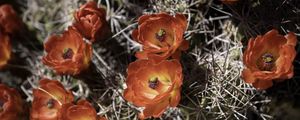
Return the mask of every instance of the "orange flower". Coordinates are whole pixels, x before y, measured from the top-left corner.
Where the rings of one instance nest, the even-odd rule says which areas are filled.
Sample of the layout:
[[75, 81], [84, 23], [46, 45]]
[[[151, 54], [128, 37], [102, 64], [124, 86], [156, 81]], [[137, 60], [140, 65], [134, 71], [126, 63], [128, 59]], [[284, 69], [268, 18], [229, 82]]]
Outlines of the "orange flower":
[[143, 45], [143, 51], [138, 52], [136, 53], [136, 57], [140, 59], [144, 59], [156, 57], [159, 60], [166, 59], [170, 57], [171, 56], [176, 59], [180, 57], [181, 51], [188, 49], [188, 43], [185, 39], [184, 41], [183, 35], [187, 27], [187, 21], [184, 15], [180, 14], [176, 14], [175, 17], [172, 16], [165, 13], [160, 13], [158, 14], [144, 15], [139, 18], [138, 22], [139, 26], [138, 29], [134, 30], [132, 34], [133, 39], [139, 43]]
[[39, 83], [40, 87], [38, 89], [34, 89], [33, 92], [33, 99], [31, 113], [31, 120], [57, 120], [58, 118], [58, 113], [61, 108], [63, 104], [65, 104], [73, 102], [74, 98], [71, 92], [64, 89], [63, 85], [59, 82], [55, 80], [43, 79], [39, 81]]
[[77, 103], [77, 105], [75, 105], [71, 103], [63, 105], [61, 111], [58, 113], [62, 113], [58, 116], [60, 116], [60, 120], [100, 120], [104, 118], [98, 118], [97, 114], [95, 110], [89, 102], [85, 100], [79, 100]]
[[23, 109], [23, 105], [22, 100], [20, 95], [15, 89], [11, 88], [8, 87], [2, 84], [0, 84], [0, 116], [1, 120], [16, 120], [20, 118], [20, 115], [22, 115]]
[[9, 36], [7, 34], [3, 33], [0, 32], [0, 69], [4, 67], [7, 63], [10, 58], [11, 52], [11, 48]]
[[296, 53], [295, 48], [297, 41], [295, 34], [291, 32], [284, 36], [280, 35], [277, 30], [274, 29], [262, 36], [257, 36], [255, 39], [251, 38], [248, 43], [248, 46], [243, 56], [243, 61], [246, 67], [243, 71], [242, 75], [246, 83], [252, 83], [255, 88], [262, 89], [267, 89], [273, 85], [272, 80], [280, 81], [286, 79], [290, 79], [293, 75], [293, 65], [292, 63], [295, 57]]
[[62, 36], [59, 36], [55, 35], [50, 37], [44, 45], [45, 50], [48, 54], [47, 55], [43, 57], [43, 63], [51, 67], [59, 74], [70, 74], [74, 75], [78, 74], [83, 70], [87, 68], [88, 68], [91, 59], [92, 53], [92, 49], [91, 45], [84, 42], [82, 37], [76, 30], [71, 27], [70, 26], [68, 30], [64, 32]]
[[5, 4], [0, 6], [0, 25], [5, 32], [8, 33], [12, 33], [19, 29], [22, 25], [22, 21], [21, 20], [17, 15], [17, 14], [14, 10], [12, 6], [7, 4]]
[[102, 8], [98, 8], [96, 2], [91, 1], [80, 7], [80, 8], [74, 15], [75, 21], [74, 25], [81, 34], [86, 38], [90, 40], [93, 42], [99, 39], [104, 39], [104, 38], [107, 34], [109, 30], [109, 27], [107, 22], [106, 21], [106, 11]]
[[126, 84], [127, 84], [127, 88], [124, 92], [124, 96], [127, 101], [132, 102], [135, 106], [145, 107], [144, 111], [138, 116], [142, 119], [147, 118], [152, 116], [155, 117], [159, 117], [165, 110], [168, 106], [175, 107], [177, 106], [180, 100], [180, 94], [183, 76], [182, 75], [182, 70], [181, 65], [177, 59], [170, 60], [164, 60], [158, 63], [151, 60], [142, 60], [142, 59], [134, 62], [129, 65], [127, 73], [128, 73]]

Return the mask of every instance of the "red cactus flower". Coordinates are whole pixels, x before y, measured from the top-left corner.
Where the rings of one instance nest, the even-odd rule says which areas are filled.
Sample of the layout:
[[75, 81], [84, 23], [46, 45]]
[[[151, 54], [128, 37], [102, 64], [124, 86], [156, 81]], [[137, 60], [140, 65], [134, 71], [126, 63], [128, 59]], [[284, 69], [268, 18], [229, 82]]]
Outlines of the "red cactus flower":
[[243, 56], [243, 61], [246, 67], [243, 71], [242, 76], [244, 78], [245, 82], [250, 83], [255, 87], [259, 89], [267, 89], [273, 85], [272, 80], [279, 81], [291, 78], [293, 75], [293, 64], [292, 64], [296, 54], [295, 48], [297, 41], [295, 34], [291, 32], [284, 36], [279, 34], [277, 30], [273, 29], [262, 36], [258, 36], [249, 40], [247, 48]]

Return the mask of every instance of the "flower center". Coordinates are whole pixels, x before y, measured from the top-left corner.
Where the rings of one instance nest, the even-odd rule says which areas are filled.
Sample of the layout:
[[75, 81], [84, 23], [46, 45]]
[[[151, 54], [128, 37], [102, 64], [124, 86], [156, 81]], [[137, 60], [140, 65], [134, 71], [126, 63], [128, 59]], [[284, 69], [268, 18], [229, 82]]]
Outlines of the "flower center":
[[166, 35], [166, 31], [164, 29], [160, 29], [155, 35], [157, 40], [161, 41], [160, 42], [164, 41]]
[[73, 57], [74, 53], [72, 49], [71, 48], [67, 48], [63, 50], [63, 55], [61, 56], [65, 59], [71, 59]]
[[4, 106], [5, 101], [4, 103], [4, 101], [0, 100], [0, 112], [2, 112], [4, 108], [3, 109]]
[[49, 99], [47, 103], [47, 108], [51, 109], [54, 108], [55, 100], [53, 99]]
[[157, 87], [159, 83], [159, 79], [157, 77], [150, 79], [148, 82], [148, 86], [153, 89], [157, 88]]
[[269, 53], [266, 53], [262, 55], [258, 61], [257, 65], [260, 70], [267, 71], [271, 71], [274, 66], [275, 59], [273, 55]]

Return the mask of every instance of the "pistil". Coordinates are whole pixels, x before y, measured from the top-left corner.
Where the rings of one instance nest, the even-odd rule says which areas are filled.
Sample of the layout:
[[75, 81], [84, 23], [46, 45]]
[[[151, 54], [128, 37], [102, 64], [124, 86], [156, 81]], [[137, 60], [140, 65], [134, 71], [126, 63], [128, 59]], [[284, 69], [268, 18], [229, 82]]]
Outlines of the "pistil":
[[47, 107], [50, 109], [54, 108], [55, 102], [55, 100], [53, 99], [49, 99], [47, 103]]
[[159, 79], [156, 77], [151, 79], [148, 81], [148, 86], [153, 89], [156, 89], [159, 83]]
[[260, 70], [267, 71], [271, 71], [273, 69], [274, 65], [275, 59], [273, 55], [269, 53], [266, 53], [262, 55], [258, 60], [257, 65]]
[[64, 49], [62, 57], [65, 59], [71, 59], [73, 57], [74, 53], [72, 49], [70, 48], [66, 48], [68, 49]]
[[160, 29], [155, 35], [157, 40], [161, 41], [160, 42], [164, 41], [166, 35], [166, 31], [164, 29]]

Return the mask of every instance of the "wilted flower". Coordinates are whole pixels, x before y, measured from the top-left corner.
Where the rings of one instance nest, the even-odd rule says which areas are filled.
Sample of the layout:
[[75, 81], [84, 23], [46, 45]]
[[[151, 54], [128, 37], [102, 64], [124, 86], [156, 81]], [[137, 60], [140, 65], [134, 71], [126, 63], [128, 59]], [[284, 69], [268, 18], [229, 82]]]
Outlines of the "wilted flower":
[[10, 40], [8, 35], [2, 32], [0, 32], [0, 69], [4, 67], [7, 63], [11, 56], [11, 49]]
[[96, 112], [92, 105], [87, 101], [85, 100], [79, 100], [76, 105], [75, 105], [71, 103], [63, 105], [61, 111], [59, 112], [60, 114], [60, 120], [103, 120], [105, 118], [98, 117]]
[[92, 53], [92, 49], [91, 45], [84, 42], [82, 37], [76, 30], [71, 27], [69, 27], [69, 29], [62, 34], [64, 35], [60, 36], [54, 35], [49, 38], [44, 45], [45, 50], [48, 54], [47, 55], [43, 57], [43, 63], [51, 67], [59, 74], [70, 74], [75, 75], [88, 68], [91, 59]]
[[224, 4], [233, 4], [238, 2], [240, 0], [219, 0]]
[[185, 39], [184, 41], [183, 35], [187, 27], [187, 21], [184, 15], [180, 14], [176, 14], [175, 17], [172, 16], [166, 13], [160, 13], [158, 14], [144, 15], [139, 18], [138, 22], [139, 26], [138, 29], [134, 30], [132, 34], [133, 39], [139, 43], [143, 45], [143, 50], [139, 52], [136, 53], [136, 57], [140, 59], [154, 58], [152, 57], [158, 58], [158, 60], [166, 59], [170, 57], [171, 56], [174, 58], [179, 58], [182, 50], [184, 50], [188, 49], [188, 43]]
[[141, 107], [145, 107], [144, 111], [138, 116], [142, 119], [147, 118], [152, 116], [155, 117], [159, 117], [165, 110], [168, 106], [172, 107], [176, 107], [180, 100], [180, 94], [183, 76], [182, 71], [181, 65], [178, 60], [174, 59], [172, 60], [164, 60], [158, 63], [157, 63], [152, 60], [138, 60], [130, 64], [127, 71], [128, 75], [126, 80], [127, 88], [124, 92], [124, 96], [127, 101], [131, 102], [135, 105]]
[[267, 89], [273, 85], [272, 80], [279, 81], [291, 78], [293, 75], [293, 64], [292, 64], [296, 54], [295, 48], [297, 41], [295, 34], [291, 32], [284, 36], [280, 35], [277, 30], [274, 29], [262, 36], [257, 36], [255, 39], [251, 38], [248, 43], [248, 46], [243, 56], [243, 61], [246, 67], [243, 71], [242, 75], [246, 83], [251, 83], [255, 87], [259, 89]]
[[40, 85], [38, 89], [34, 89], [33, 92], [33, 99], [31, 111], [31, 120], [58, 120], [58, 113], [61, 108], [63, 104], [65, 104], [73, 102], [74, 98], [71, 92], [66, 90], [65, 89], [61, 83], [55, 80], [43, 79], [39, 81], [39, 85]]
[[18, 17], [16, 12], [14, 10], [12, 6], [7, 4], [5, 4], [0, 6], [0, 24], [1, 28], [5, 31], [4, 32], [8, 33], [12, 33], [18, 30], [22, 26], [22, 22], [20, 18]]
[[74, 15], [75, 21], [74, 25], [77, 29], [83, 36], [84, 37], [90, 40], [93, 42], [97, 40], [100, 40], [105, 38], [109, 32], [110, 31], [109, 26], [106, 20], [106, 12], [103, 8], [99, 8], [97, 7], [97, 3], [93, 1], [91, 1], [80, 7], [81, 8], [77, 11], [76, 11]]
[[15, 89], [11, 88], [8, 87], [2, 84], [0, 84], [0, 116], [1, 120], [16, 120], [20, 119], [20, 115], [22, 115], [23, 109], [23, 103], [20, 95]]
[[108, 120], [104, 117], [98, 116], [98, 120]]

